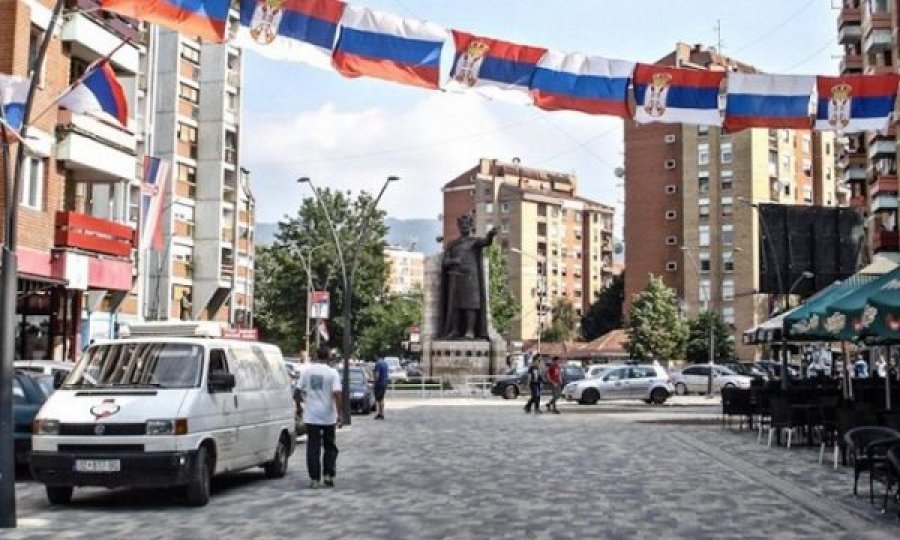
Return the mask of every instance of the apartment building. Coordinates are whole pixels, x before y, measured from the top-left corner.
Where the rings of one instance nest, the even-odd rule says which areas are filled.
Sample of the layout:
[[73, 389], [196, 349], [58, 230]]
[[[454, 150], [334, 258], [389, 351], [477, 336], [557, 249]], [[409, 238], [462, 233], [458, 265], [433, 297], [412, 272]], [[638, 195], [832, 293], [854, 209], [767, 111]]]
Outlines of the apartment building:
[[570, 301], [578, 314], [586, 312], [595, 296], [612, 277], [614, 207], [578, 196], [576, 175], [522, 166], [518, 159], [508, 162], [482, 158], [478, 164], [443, 186], [443, 221], [445, 245], [458, 237], [457, 220], [463, 214], [474, 215], [478, 234], [483, 235], [493, 228], [498, 228], [497, 242], [502, 249], [507, 265], [511, 290], [522, 306], [521, 317], [514, 322], [509, 338], [517, 340], [536, 339], [542, 325], [550, 325], [550, 308], [563, 299]]
[[[852, 192], [851, 205], [868, 216], [867, 229], [872, 254], [900, 260], [897, 226], [897, 146], [894, 127], [886, 134], [870, 133], [846, 135], [841, 140], [839, 159], [843, 180]], [[895, 73], [899, 51], [897, 35], [900, 30], [900, 3], [895, 0], [844, 0], [837, 18], [838, 40], [845, 50], [840, 63], [841, 74], [876, 74]]]
[[[684, 317], [692, 317], [706, 306], [721, 313], [736, 335], [768, 318], [772, 308], [769, 295], [757, 294], [760, 245], [758, 212], [746, 202], [845, 206], [850, 193], [836, 180], [834, 135], [807, 131], [751, 129], [735, 133], [700, 126], [668, 124], [640, 124], [625, 122], [625, 181], [626, 303], [646, 286], [650, 273], [660, 276], [677, 292]], [[752, 68], [698, 45], [680, 44], [658, 64], [687, 68], [756, 71]], [[738, 347], [738, 354], [751, 358], [756, 350]]]
[[407, 294], [422, 290], [424, 279], [424, 266], [425, 256], [423, 252], [414, 251], [398, 246], [389, 246], [384, 248], [384, 257], [388, 267], [388, 278], [386, 287], [388, 294]]

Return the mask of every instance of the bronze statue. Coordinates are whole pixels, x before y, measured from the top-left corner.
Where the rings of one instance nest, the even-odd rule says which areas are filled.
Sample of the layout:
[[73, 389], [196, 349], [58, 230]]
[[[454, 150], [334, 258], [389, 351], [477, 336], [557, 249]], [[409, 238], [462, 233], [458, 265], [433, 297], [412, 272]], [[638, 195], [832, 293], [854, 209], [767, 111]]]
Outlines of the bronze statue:
[[485, 238], [472, 237], [474, 226], [472, 216], [465, 214], [458, 219], [460, 237], [448, 245], [443, 256], [442, 269], [443, 337], [451, 339], [461, 338], [468, 339], [487, 339], [486, 286], [484, 278], [482, 250], [492, 244], [497, 229], [490, 230]]

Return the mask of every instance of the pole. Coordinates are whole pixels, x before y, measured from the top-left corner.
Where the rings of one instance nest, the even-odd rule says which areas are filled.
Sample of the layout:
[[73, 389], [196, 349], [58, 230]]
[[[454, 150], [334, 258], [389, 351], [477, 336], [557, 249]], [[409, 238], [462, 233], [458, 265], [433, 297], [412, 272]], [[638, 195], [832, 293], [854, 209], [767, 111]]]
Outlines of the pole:
[[[715, 337], [714, 333], [715, 329], [713, 314], [709, 309], [709, 304], [707, 300], [707, 305], [706, 309], [709, 320], [709, 352], [708, 357], [709, 369], [708, 380], [707, 397], [712, 397], [713, 389], [713, 377], [715, 358]], [[707, 293], [709, 297], [711, 291]]]

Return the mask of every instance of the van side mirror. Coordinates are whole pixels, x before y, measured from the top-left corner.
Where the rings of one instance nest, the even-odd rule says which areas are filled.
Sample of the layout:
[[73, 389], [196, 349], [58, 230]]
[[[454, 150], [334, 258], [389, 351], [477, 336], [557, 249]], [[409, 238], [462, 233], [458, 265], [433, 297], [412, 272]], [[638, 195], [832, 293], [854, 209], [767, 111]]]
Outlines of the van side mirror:
[[220, 371], [215, 371], [208, 374], [207, 388], [210, 393], [227, 392], [232, 391], [236, 384], [234, 374]]
[[59, 389], [63, 384], [68, 376], [68, 374], [62, 371], [55, 371], [53, 374], [53, 379], [52, 383], [54, 389]]

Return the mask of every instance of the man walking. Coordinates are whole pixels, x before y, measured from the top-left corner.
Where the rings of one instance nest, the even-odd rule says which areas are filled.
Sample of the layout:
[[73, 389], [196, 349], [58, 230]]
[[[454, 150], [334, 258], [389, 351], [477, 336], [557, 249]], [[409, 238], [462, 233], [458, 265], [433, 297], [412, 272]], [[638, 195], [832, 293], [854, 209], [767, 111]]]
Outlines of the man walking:
[[[302, 374], [299, 385], [305, 405], [304, 418], [308, 433], [307, 450], [307, 466], [310, 479], [310, 488], [316, 489], [322, 486], [333, 487], [338, 453], [338, 449], [335, 442], [336, 428], [342, 426], [341, 412], [341, 384], [338, 372], [326, 364], [330, 354], [327, 347], [320, 347], [317, 352], [315, 360]], [[324, 443], [324, 460], [321, 453]]]
[[377, 413], [374, 418], [376, 420], [384, 420], [384, 400], [389, 380], [389, 371], [387, 363], [383, 358], [379, 358], [376, 362], [374, 369], [374, 386], [373, 390], [376, 402]]
[[551, 400], [547, 403], [546, 408], [556, 414], [560, 414], [557, 407], [557, 402], [561, 394], [563, 381], [562, 378], [562, 371], [559, 357], [554, 357], [547, 371], [547, 379], [551, 386], [552, 396]]
[[533, 404], [535, 414], [541, 414], [540, 406], [541, 384], [543, 377], [540, 366], [540, 361], [538, 357], [534, 357], [526, 374], [526, 381], [530, 390], [530, 399], [526, 404], [524, 409], [526, 413], [530, 413]]

